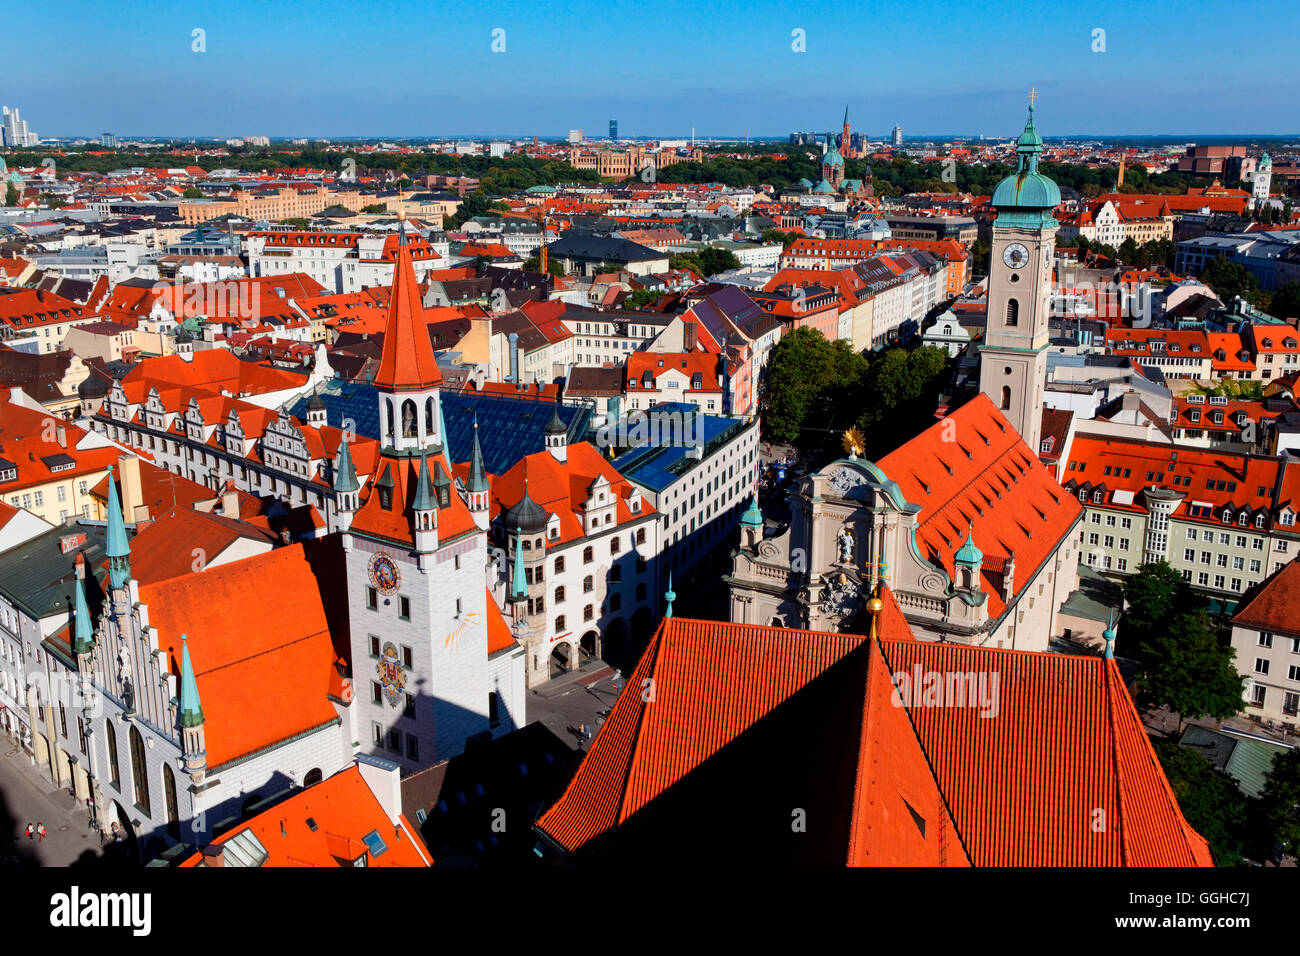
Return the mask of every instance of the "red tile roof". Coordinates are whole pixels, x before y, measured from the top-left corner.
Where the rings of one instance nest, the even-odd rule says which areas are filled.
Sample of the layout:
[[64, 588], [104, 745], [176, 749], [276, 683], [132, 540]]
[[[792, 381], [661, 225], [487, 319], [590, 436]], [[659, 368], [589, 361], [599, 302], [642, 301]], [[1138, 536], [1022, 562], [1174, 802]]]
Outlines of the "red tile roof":
[[1002, 595], [1002, 576], [988, 560], [1015, 556], [1014, 592], [1017, 596], [1033, 583], [1036, 572], [1053, 556], [1083, 510], [1079, 502], [1061, 486], [986, 395], [981, 394], [877, 463], [887, 476], [897, 483], [908, 501], [921, 506], [916, 544], [929, 560], [942, 566], [955, 579], [954, 555], [971, 531], [975, 545], [987, 559], [981, 575], [990, 618], [996, 619], [1008, 606]]
[[[429, 867], [433, 861], [415, 829], [403, 815], [396, 827], [356, 765], [300, 791], [219, 837], [213, 844], [219, 847], [245, 832], [254, 834], [268, 853], [264, 866], [283, 867], [354, 866], [353, 861], [365, 854], [367, 867]], [[370, 852], [363, 838], [375, 830], [387, 848], [377, 856]], [[183, 867], [197, 866], [205, 858], [200, 851], [178, 864]]]
[[397, 246], [394, 268], [394, 280], [380, 363], [373, 384], [380, 389], [424, 389], [439, 384], [442, 379], [424, 319], [424, 311], [408, 245]]
[[[1050, 655], [911, 640], [901, 616], [881, 613], [881, 642], [854, 635], [666, 618], [564, 794], [540, 819], [537, 828], [565, 851], [597, 851], [626, 835], [650, 852], [673, 853], [699, 807], [693, 803], [674, 814], [674, 790], [727, 805], [729, 820], [744, 819], [754, 804], [781, 811], [790, 828], [785, 788], [796, 771], [811, 774], [794, 799], [814, 801], [839, 795], [823, 804], [820, 863], [1012, 866], [1212, 865], [1207, 844], [1185, 822], [1113, 661], [1093, 657]], [[918, 666], [924, 674], [983, 674], [988, 695], [976, 706], [932, 706], [901, 691]], [[708, 825], [714, 835], [692, 850], [707, 854], [726, 844], [728, 826], [712, 816]], [[793, 747], [777, 753], [772, 728], [792, 719]], [[783, 826], [768, 821], [764, 847], [777, 856]], [[836, 718], [811, 726], [818, 705]], [[803, 753], [816, 752], [817, 760], [808, 766]]]
[[1233, 618], [1233, 625], [1258, 630], [1300, 635], [1300, 617], [1296, 614], [1300, 605], [1300, 562], [1292, 560], [1259, 584], [1244, 596]]
[[149, 608], [149, 624], [157, 629], [159, 647], [167, 650], [171, 673], [180, 674], [181, 634], [186, 636], [206, 720], [205, 735], [209, 764], [212, 769], [339, 720], [328, 694], [336, 682], [335, 655], [321, 590], [340, 583], [317, 581], [301, 545], [291, 545], [259, 556], [139, 587], [140, 602]]

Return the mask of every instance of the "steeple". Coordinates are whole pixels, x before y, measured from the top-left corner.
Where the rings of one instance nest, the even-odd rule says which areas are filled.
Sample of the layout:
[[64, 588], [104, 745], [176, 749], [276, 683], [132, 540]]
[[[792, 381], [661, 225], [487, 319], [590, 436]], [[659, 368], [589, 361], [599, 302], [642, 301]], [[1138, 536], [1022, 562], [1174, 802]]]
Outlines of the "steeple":
[[84, 590], [85, 560], [83, 553], [78, 553], [75, 559], [75, 568], [76, 580], [74, 600], [74, 640], [72, 649], [75, 655], [89, 654], [93, 648], [93, 631]]
[[955, 574], [958, 588], [967, 591], [976, 591], [980, 590], [979, 581], [979, 573], [982, 565], [983, 555], [973, 542], [973, 524], [968, 532], [967, 539], [954, 555]]
[[206, 769], [205, 718], [201, 704], [194, 670], [188, 651], [187, 636], [182, 633], [181, 672], [178, 716], [181, 733], [181, 747], [186, 771], [195, 787], [202, 784]]
[[421, 390], [438, 385], [442, 380], [424, 318], [424, 310], [409, 248], [406, 243], [404, 213], [399, 213], [398, 237], [394, 260], [394, 276], [381, 356], [374, 383], [377, 388], [391, 390]]
[[486, 492], [489, 487], [482, 453], [478, 435], [478, 424], [476, 414], [473, 423], [473, 439], [470, 463], [470, 469], [466, 489], [471, 492]]
[[672, 573], [669, 569], [667, 590], [664, 595], [666, 603], [665, 618], [671, 618], [673, 614], [672, 604], [677, 596], [672, 587]]
[[126, 532], [124, 519], [114, 478], [113, 467], [109, 465], [108, 474], [109, 482], [107, 504], [107, 553], [110, 569], [110, 583], [113, 588], [124, 588], [130, 579], [130, 549]]
[[1103, 632], [1103, 636], [1105, 643], [1104, 658], [1113, 660], [1114, 654], [1113, 648], [1116, 636], [1114, 628], [1114, 612], [1112, 608], [1109, 613], [1107, 627]]
[[411, 504], [415, 550], [427, 554], [437, 549], [437, 510], [439, 502], [430, 473], [427, 454], [422, 453], [420, 461], [416, 490]]
[[563, 462], [567, 461], [567, 428], [558, 414], [558, 404], [553, 410], [553, 414], [545, 430], [545, 440], [547, 448], [557, 461]]
[[187, 635], [182, 634], [181, 676], [180, 697], [180, 724], [182, 728], [191, 728], [203, 724], [205, 720], [192, 664], [188, 650]]
[[345, 532], [349, 530], [353, 517], [358, 505], [358, 492], [360, 487], [355, 466], [351, 458], [348, 436], [345, 432], [341, 439], [333, 476], [333, 489], [336, 493], [337, 523], [339, 529]]
[[742, 547], [755, 548], [761, 542], [763, 535], [764, 519], [759, 505], [757, 491], [752, 496], [750, 504], [742, 516], [741, 523], [741, 529]]

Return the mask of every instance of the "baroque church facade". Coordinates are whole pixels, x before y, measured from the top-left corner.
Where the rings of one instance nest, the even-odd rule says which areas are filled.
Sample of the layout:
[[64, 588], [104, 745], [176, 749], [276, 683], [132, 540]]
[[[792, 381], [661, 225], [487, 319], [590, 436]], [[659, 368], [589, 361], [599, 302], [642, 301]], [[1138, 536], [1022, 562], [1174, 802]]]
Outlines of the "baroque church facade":
[[988, 329], [981, 350], [980, 394], [877, 463], [859, 457], [860, 447], [802, 480], [792, 496], [791, 522], [778, 536], [766, 539], [756, 499], [746, 516], [729, 584], [732, 622], [825, 630], [862, 630], [866, 602], [880, 582], [889, 586], [917, 638], [1040, 651], [1060, 632], [1060, 607], [1078, 586], [1078, 530], [1083, 508], [1038, 462], [1056, 222], [1051, 213], [1060, 200], [1059, 188], [1037, 170], [1042, 146], [1030, 106], [1030, 118], [1017, 144], [1019, 168], [995, 189]]

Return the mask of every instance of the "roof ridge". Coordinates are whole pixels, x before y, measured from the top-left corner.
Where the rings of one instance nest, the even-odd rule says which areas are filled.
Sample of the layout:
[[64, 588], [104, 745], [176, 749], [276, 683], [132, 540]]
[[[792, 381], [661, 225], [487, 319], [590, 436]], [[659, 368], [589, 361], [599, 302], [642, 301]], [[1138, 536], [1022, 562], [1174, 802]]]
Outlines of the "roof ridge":
[[[618, 789], [618, 801], [614, 818], [616, 827], [624, 822], [624, 809], [629, 797], [629, 786], [633, 778], [633, 770], [640, 765], [643, 755], [640, 745], [646, 722], [647, 702], [643, 694], [631, 735], [631, 759], [628, 760], [621, 785]], [[652, 642], [653, 657], [648, 650], [641, 663], [648, 663], [651, 696], [654, 692], [654, 680], [653, 673], [663, 651], [664, 645], [674, 627], [674, 621], [670, 618], [664, 618], [661, 623], [658, 638]], [[635, 677], [642, 666], [638, 665], [631, 676]]]

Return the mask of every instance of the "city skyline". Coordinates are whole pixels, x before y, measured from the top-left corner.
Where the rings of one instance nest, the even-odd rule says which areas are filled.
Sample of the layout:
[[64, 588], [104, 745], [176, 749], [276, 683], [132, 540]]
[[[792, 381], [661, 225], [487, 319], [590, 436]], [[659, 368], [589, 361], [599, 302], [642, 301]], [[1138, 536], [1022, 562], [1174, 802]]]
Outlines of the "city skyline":
[[[351, 8], [337, 3], [301, 6], [293, 34], [256, 30], [258, 7], [236, 0], [219, 22], [202, 9], [142, 3], [140, 19], [111, 23], [101, 9], [82, 2], [61, 5], [68, 21], [83, 26], [60, 41], [72, 67], [50, 73], [41, 44], [10, 47], [6, 101], [18, 103], [43, 136], [62, 138], [135, 130], [151, 136], [414, 137], [452, 131], [465, 136], [561, 136], [569, 128], [601, 130], [616, 116], [624, 137], [700, 135], [769, 137], [836, 122], [847, 103], [854, 128], [885, 135], [896, 122], [920, 135], [1014, 136], [1030, 83], [1041, 92], [1040, 109], [1058, 135], [1288, 135], [1300, 129], [1300, 85], [1250, 26], [1225, 23], [1210, 3], [1181, 4], [1176, 18], [1161, 24], [1161, 43], [1177, 47], [1212, 44], [1222, 62], [1250, 58], [1250, 78], [1217, 83], [1187, 58], [1162, 61], [1159, 72], [1150, 70], [1151, 13], [1108, 3], [1083, 12], [1041, 11], [1026, 19], [1018, 6], [918, 3], [904, 12], [885, 8], [846, 26], [842, 3], [791, 14], [766, 1], [751, 7], [735, 42], [764, 63], [761, 73], [731, 66], [666, 68], [662, 57], [631, 58], [610, 36], [635, 36], [640, 47], [686, 50], [681, 40], [716, 27], [709, 13], [676, 3], [662, 5], [658, 21], [623, 1], [544, 15], [500, 10], [475, 2], [458, 8], [455, 22], [442, 24], [417, 4], [398, 2], [360, 31]], [[11, 13], [10, 39], [40, 27], [47, 13], [23, 8]], [[1278, 4], [1264, 4], [1259, 17], [1284, 10]], [[924, 70], [915, 69], [918, 54], [931, 59]]]

